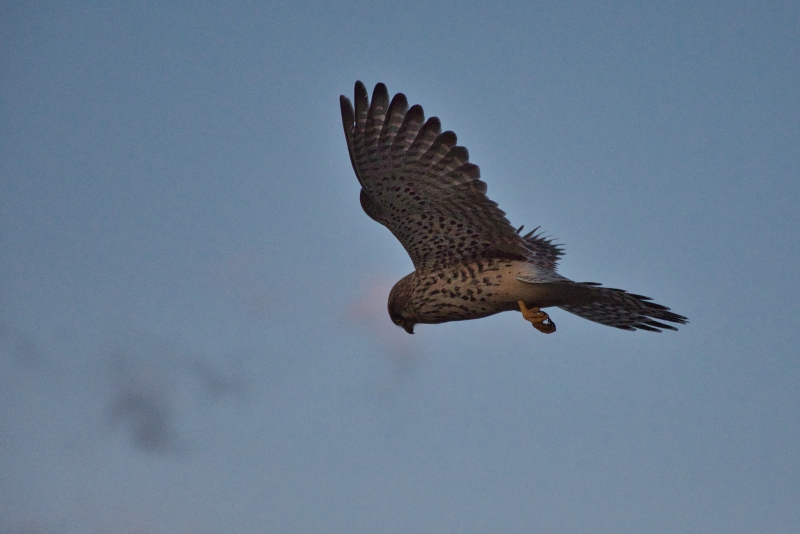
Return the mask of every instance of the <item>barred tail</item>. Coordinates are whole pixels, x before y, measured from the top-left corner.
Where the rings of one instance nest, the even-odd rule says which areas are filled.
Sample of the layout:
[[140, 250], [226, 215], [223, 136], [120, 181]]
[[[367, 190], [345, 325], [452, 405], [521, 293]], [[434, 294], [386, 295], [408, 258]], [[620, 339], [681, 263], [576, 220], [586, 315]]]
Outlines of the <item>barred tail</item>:
[[[661, 333], [661, 329], [678, 330], [673, 326], [658, 321], [666, 321], [678, 324], [687, 324], [687, 318], [671, 312], [670, 308], [651, 302], [650, 298], [618, 289], [603, 287], [592, 287], [593, 291], [597, 292], [598, 299], [588, 304], [558, 306], [564, 310], [594, 322], [625, 330], [643, 330]], [[586, 283], [581, 285], [598, 286], [594, 283]]]

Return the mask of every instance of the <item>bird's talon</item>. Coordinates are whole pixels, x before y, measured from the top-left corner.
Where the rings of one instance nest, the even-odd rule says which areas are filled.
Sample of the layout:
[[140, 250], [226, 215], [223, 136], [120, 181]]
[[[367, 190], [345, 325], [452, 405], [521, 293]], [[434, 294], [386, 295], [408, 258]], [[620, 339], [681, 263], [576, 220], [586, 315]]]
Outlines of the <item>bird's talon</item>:
[[542, 333], [549, 334], [556, 331], [556, 326], [547, 313], [542, 311], [538, 307], [532, 308], [527, 308], [524, 301], [517, 301], [524, 319], [531, 322], [532, 326]]
[[548, 319], [541, 323], [532, 323], [532, 326], [542, 333], [548, 334], [552, 333], [556, 331], [556, 325], [550, 320]]

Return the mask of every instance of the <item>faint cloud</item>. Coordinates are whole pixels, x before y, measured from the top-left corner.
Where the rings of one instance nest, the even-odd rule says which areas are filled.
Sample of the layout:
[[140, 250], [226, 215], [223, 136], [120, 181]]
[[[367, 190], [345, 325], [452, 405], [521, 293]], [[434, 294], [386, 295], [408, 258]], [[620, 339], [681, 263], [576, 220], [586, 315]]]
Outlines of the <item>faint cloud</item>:
[[120, 392], [113, 401], [110, 411], [110, 415], [113, 421], [126, 427], [130, 433], [133, 443], [138, 447], [149, 452], [161, 452], [173, 449], [175, 441], [175, 431], [170, 422], [170, 416], [166, 402], [162, 395], [154, 394], [140, 390], [131, 389], [130, 391]]
[[209, 362], [197, 360], [191, 364], [191, 370], [205, 394], [214, 399], [230, 396], [243, 396], [246, 389], [246, 385], [243, 378], [222, 371], [212, 366]]
[[202, 407], [226, 397], [243, 397], [247, 384], [241, 376], [224, 372], [207, 360], [157, 336], [141, 336], [136, 339], [129, 339], [119, 344], [117, 348], [109, 353], [111, 372], [111, 394], [107, 413], [113, 427], [124, 429], [136, 447], [148, 453], [164, 453], [183, 449], [186, 442], [180, 429], [181, 419], [195, 415]]
[[123, 427], [128, 433], [133, 444], [146, 452], [164, 452], [175, 449], [177, 431], [173, 424], [171, 405], [175, 402], [170, 384], [174, 384], [177, 375], [171, 361], [173, 354], [163, 346], [156, 345], [148, 346], [137, 343], [115, 353], [111, 358], [113, 378], [112, 396], [108, 412], [111, 421], [115, 427]]

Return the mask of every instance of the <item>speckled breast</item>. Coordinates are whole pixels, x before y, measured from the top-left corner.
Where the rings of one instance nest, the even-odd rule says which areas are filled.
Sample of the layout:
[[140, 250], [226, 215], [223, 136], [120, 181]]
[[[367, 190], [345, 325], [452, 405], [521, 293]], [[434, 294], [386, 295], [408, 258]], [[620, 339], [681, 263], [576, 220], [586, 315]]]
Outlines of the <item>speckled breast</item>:
[[530, 275], [530, 265], [524, 262], [492, 259], [459, 265], [445, 269], [416, 273], [417, 283], [413, 293], [412, 304], [421, 323], [437, 323], [449, 321], [475, 319], [518, 308], [517, 303], [523, 285], [515, 277]]

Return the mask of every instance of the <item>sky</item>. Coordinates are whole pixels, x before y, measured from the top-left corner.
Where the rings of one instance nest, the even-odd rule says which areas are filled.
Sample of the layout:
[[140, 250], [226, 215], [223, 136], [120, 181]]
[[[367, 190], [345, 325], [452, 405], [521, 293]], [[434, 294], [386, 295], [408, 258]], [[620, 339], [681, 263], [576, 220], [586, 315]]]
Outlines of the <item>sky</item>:
[[[594, 3], [590, 2], [75, 2], [4, 2], [0, 12], [0, 526], [2, 534], [293, 532], [787, 533], [800, 531], [800, 281], [800, 6], [795, 2]], [[385, 307], [391, 285], [414, 268], [393, 235], [362, 213], [342, 130], [338, 97], [352, 96], [355, 80], [405, 94], [456, 133], [512, 224], [541, 229], [565, 247], [560, 273], [647, 295], [691, 320], [676, 333], [624, 332], [551, 309], [558, 332], [545, 337], [511, 311], [478, 321], [418, 326], [412, 337], [391, 323]]]

